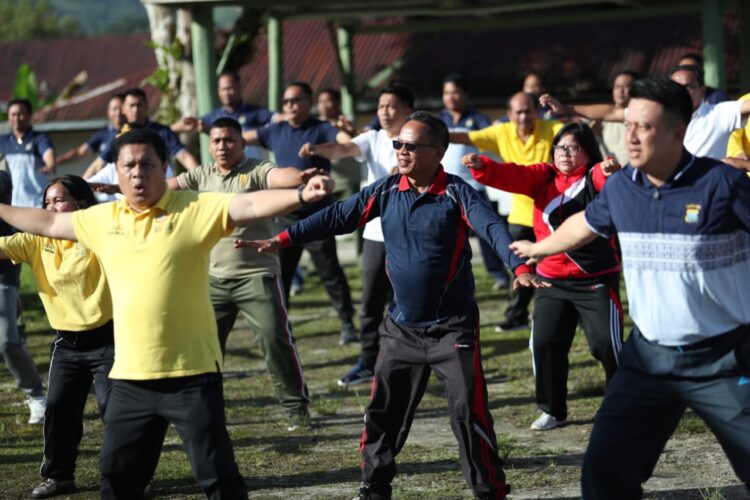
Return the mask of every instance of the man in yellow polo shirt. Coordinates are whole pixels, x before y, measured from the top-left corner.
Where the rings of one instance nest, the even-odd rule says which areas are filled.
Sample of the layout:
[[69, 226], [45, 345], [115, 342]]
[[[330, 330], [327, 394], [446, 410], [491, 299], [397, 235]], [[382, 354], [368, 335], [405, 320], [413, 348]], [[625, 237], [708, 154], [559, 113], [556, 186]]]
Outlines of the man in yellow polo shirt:
[[153, 474], [168, 425], [173, 424], [181, 437], [197, 480], [209, 498], [247, 498], [247, 491], [236, 464], [226, 427], [221, 375], [222, 359], [213, 311], [209, 299], [209, 252], [215, 243], [239, 224], [284, 213], [330, 194], [332, 182], [325, 176], [314, 176], [304, 188], [239, 194], [180, 192], [168, 192], [165, 180], [167, 153], [163, 139], [148, 129], [136, 129], [116, 139], [115, 157], [120, 188], [125, 199], [68, 214], [0, 205], [0, 218], [23, 231], [49, 237], [79, 241], [98, 256], [111, 288], [115, 329], [115, 361], [110, 376], [113, 386], [106, 415], [103, 447], [100, 460], [102, 498], [140, 499]]
[[[488, 151], [500, 156], [502, 161], [525, 165], [550, 161], [552, 138], [563, 125], [559, 121], [539, 119], [536, 100], [533, 95], [523, 92], [518, 92], [511, 97], [508, 103], [508, 112], [509, 122], [498, 123], [477, 131], [450, 133], [450, 142], [474, 146], [483, 151]], [[508, 217], [508, 229], [514, 240], [527, 240], [534, 241], [533, 222], [533, 200], [526, 196], [514, 194], [510, 213]], [[510, 331], [528, 327], [528, 307], [533, 297], [533, 288], [521, 288], [514, 293], [505, 314], [507, 319], [498, 325], [497, 331]]]

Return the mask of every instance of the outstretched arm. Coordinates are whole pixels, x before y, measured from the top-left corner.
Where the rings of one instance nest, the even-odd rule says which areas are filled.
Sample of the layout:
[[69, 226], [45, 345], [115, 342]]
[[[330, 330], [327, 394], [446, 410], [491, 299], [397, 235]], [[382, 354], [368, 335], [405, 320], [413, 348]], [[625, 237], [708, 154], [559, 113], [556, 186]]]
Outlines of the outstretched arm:
[[612, 104], [573, 105], [566, 105], [562, 103], [550, 94], [544, 94], [539, 99], [540, 106], [549, 106], [556, 114], [561, 115], [578, 116], [592, 120], [607, 121], [624, 121], [624, 108], [618, 108]]
[[72, 212], [53, 212], [45, 209], [15, 207], [8, 205], [0, 204], [0, 218], [12, 226], [22, 231], [29, 233], [52, 238], [70, 240], [76, 241], [76, 239], [71, 220]]
[[313, 156], [317, 156], [332, 160], [347, 157], [354, 157], [362, 155], [360, 149], [356, 144], [349, 142], [343, 143], [335, 142], [320, 144], [305, 143], [301, 148], [298, 154], [302, 158]]
[[467, 145], [473, 145], [468, 133], [464, 132], [449, 132], [449, 139], [451, 143], [455, 143]]
[[231, 227], [258, 219], [270, 217], [287, 213], [299, 207], [304, 203], [311, 203], [320, 200], [332, 192], [334, 185], [333, 181], [327, 176], [315, 176], [305, 185], [304, 189], [265, 190], [240, 194], [233, 198], [229, 206], [229, 219]]
[[516, 256], [528, 259], [526, 264], [532, 264], [541, 261], [546, 257], [576, 249], [592, 241], [600, 235], [590, 229], [585, 220], [585, 212], [581, 211], [565, 220], [563, 224], [548, 237], [535, 243], [525, 240], [513, 242], [510, 247]]
[[294, 167], [277, 167], [269, 171], [266, 177], [267, 188], [271, 189], [290, 188], [295, 188], [301, 184], [306, 184], [313, 176], [320, 175], [328, 176], [327, 172], [321, 169], [315, 168], [309, 168], [304, 170], [300, 170]]

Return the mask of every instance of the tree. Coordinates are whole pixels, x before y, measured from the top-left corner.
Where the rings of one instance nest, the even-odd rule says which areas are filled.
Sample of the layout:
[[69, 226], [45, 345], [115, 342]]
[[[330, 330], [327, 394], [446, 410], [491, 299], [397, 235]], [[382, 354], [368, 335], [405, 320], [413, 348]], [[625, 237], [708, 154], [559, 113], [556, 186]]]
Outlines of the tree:
[[76, 35], [80, 33], [77, 23], [69, 16], [57, 16], [47, 0], [0, 0], [0, 41], [18, 41], [39, 38], [50, 38]]

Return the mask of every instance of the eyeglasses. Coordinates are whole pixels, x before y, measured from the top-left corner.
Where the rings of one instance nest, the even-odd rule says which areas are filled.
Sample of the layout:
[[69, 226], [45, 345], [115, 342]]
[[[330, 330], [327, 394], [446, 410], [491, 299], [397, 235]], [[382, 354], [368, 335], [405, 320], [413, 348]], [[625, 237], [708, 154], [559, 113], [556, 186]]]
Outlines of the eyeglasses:
[[561, 145], [552, 146], [553, 152], [558, 154], [572, 156], [576, 154], [581, 151], [581, 147], [577, 145], [571, 145], [567, 146]]
[[282, 99], [282, 105], [288, 105], [297, 104], [305, 100], [305, 98], [301, 97], [291, 97], [293, 98], [288, 98]]
[[424, 147], [437, 148], [439, 145], [430, 144], [412, 143], [402, 142], [398, 140], [393, 140], [392, 144], [394, 149], [398, 152], [403, 146], [407, 152], [416, 152], [419, 147]]

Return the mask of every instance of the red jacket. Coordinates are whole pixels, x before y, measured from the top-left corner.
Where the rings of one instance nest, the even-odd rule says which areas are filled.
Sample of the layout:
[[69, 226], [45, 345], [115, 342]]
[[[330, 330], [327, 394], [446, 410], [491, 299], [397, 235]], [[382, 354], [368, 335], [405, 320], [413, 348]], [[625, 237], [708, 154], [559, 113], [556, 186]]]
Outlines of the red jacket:
[[[589, 169], [582, 166], [567, 174], [563, 174], [552, 164], [542, 163], [525, 166], [512, 163], [497, 163], [486, 157], [480, 156], [483, 168], [471, 170], [473, 177], [482, 184], [506, 191], [531, 197], [534, 201], [533, 228], [538, 241], [547, 237], [568, 217], [585, 209], [586, 205], [592, 200], [603, 186], [606, 180], [599, 163]], [[544, 277], [562, 279], [589, 278], [620, 271], [620, 264], [613, 239], [597, 238], [592, 242], [574, 251], [545, 258], [537, 267], [537, 272]]]

